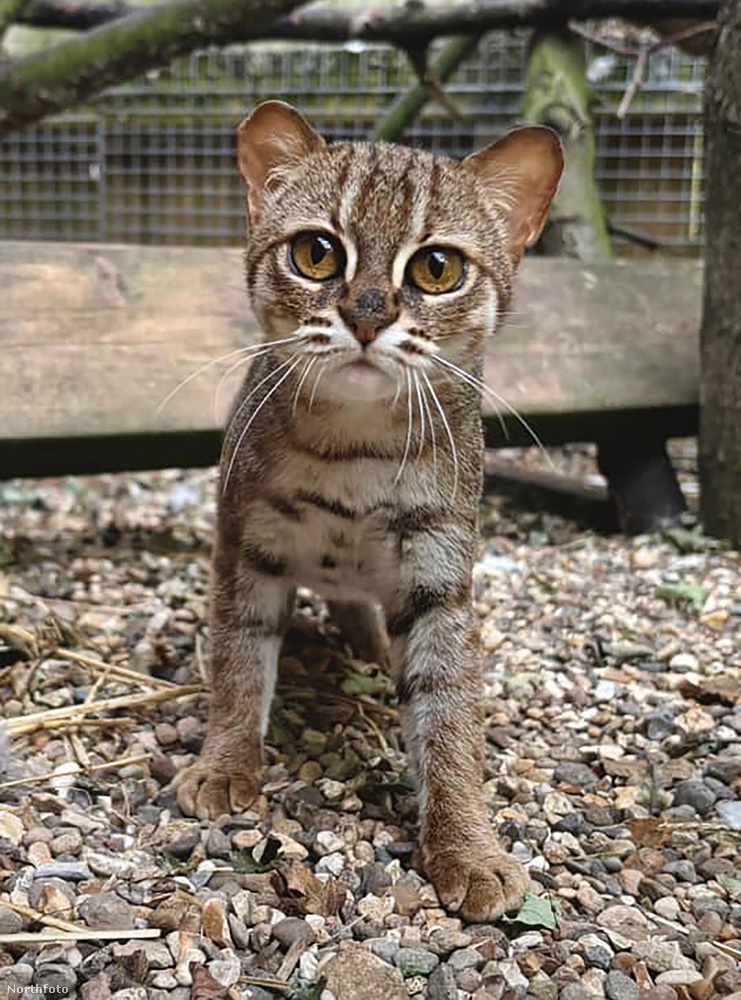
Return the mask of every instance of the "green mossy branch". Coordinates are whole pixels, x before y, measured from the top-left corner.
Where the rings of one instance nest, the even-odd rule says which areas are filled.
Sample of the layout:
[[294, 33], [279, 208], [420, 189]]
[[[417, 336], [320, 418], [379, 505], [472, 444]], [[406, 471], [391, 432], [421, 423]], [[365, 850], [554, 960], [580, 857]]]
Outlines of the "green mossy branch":
[[613, 254], [604, 209], [595, 179], [596, 150], [591, 95], [587, 84], [583, 42], [575, 35], [556, 32], [536, 33], [532, 41], [526, 76], [522, 113], [526, 121], [548, 125], [558, 131], [564, 145], [565, 169], [551, 212], [550, 222], [541, 240], [541, 248], [548, 254], [572, 256], [584, 261], [609, 260]]
[[258, 37], [269, 23], [299, 5], [298, 0], [176, 0], [152, 9], [144, 9], [55, 46], [49, 50], [13, 61], [0, 72], [0, 138], [18, 129], [91, 98], [106, 87], [130, 80], [207, 44], [228, 44], [236, 38], [243, 40]]

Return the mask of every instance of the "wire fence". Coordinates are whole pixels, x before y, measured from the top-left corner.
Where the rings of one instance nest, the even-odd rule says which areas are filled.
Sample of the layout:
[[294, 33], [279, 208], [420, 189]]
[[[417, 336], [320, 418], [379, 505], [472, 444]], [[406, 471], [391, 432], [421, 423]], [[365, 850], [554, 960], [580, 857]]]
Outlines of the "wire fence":
[[[257, 101], [271, 97], [286, 99], [303, 111], [322, 132], [334, 139], [364, 139], [398, 94], [415, 82], [405, 56], [393, 49], [368, 45], [291, 47], [265, 44], [248, 48], [204, 51], [102, 96], [93, 106], [49, 121], [0, 142], [0, 238], [208, 245], [229, 245], [242, 241], [244, 197], [235, 164], [235, 125]], [[656, 241], [665, 252], [695, 256], [701, 247], [703, 194], [702, 105], [704, 63], [668, 48], [653, 55], [648, 76], [626, 118], [619, 120], [615, 113], [634, 69], [630, 59], [596, 50], [588, 52], [589, 74], [597, 97], [598, 179], [610, 221], [617, 230], [627, 230]], [[464, 116], [454, 121], [446, 110], [431, 102], [402, 139], [409, 144], [460, 157], [491, 140], [518, 119], [526, 55], [526, 37], [511, 33], [488, 35], [476, 54], [463, 64], [445, 87]], [[618, 241], [617, 250], [630, 252], [635, 244]]]

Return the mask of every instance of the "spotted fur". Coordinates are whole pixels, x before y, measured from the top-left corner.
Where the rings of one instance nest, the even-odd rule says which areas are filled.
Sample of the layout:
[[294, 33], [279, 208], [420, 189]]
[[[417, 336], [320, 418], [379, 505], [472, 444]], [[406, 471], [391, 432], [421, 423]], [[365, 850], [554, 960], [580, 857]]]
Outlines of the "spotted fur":
[[[398, 686], [404, 735], [419, 788], [422, 861], [446, 905], [473, 919], [491, 919], [518, 902], [526, 882], [525, 871], [496, 845], [482, 794], [482, 691], [477, 635], [470, 594], [483, 456], [479, 388], [485, 342], [507, 316], [518, 259], [539, 233], [561, 170], [560, 146], [548, 130], [524, 129], [462, 163], [411, 149], [381, 144], [327, 144], [289, 107], [269, 101], [240, 126], [240, 164], [248, 189], [250, 233], [245, 265], [250, 302], [272, 348], [255, 361], [238, 396], [224, 439], [212, 593], [212, 693], [210, 731], [201, 759], [179, 778], [179, 801], [185, 812], [211, 817], [247, 808], [258, 793], [262, 742], [274, 686], [279, 645], [299, 583], [325, 596], [344, 625], [351, 624], [364, 654], [388, 663]], [[425, 245], [455, 249], [466, 261], [460, 286], [443, 294], [427, 295], [409, 281], [408, 262]], [[301, 275], [291, 261], [290, 243], [301, 232], [327, 233], [342, 250], [344, 264], [336, 276], [319, 282]]]

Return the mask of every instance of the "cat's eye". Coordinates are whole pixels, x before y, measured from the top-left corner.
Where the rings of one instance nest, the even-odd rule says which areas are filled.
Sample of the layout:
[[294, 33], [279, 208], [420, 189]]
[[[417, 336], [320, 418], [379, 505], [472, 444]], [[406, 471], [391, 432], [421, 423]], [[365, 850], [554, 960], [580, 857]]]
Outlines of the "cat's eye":
[[464, 276], [465, 268], [464, 258], [460, 252], [450, 247], [427, 246], [416, 252], [408, 263], [407, 270], [407, 277], [412, 284], [425, 293], [436, 295], [452, 291], [460, 286]]
[[344, 251], [339, 241], [329, 234], [321, 232], [304, 232], [295, 237], [290, 246], [290, 259], [296, 271], [303, 276], [316, 281], [324, 281], [337, 276], [344, 269], [345, 261]]

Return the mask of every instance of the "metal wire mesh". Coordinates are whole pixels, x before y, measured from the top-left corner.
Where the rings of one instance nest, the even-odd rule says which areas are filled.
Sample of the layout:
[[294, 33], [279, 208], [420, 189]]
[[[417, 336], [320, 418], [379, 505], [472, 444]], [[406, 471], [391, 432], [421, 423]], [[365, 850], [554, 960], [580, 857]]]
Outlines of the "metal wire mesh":
[[[400, 91], [414, 83], [406, 56], [390, 48], [370, 46], [333, 47], [260, 45], [252, 48], [202, 52], [127, 86], [109, 91], [95, 105], [73, 115], [65, 115], [0, 142], [0, 238], [17, 238], [206, 245], [240, 243], [243, 232], [243, 194], [235, 166], [234, 127], [248, 108], [261, 99], [277, 97], [293, 102], [326, 134], [334, 138], [364, 138]], [[614, 114], [632, 73], [632, 60], [593, 51], [588, 64], [597, 96], [598, 178], [610, 219], [616, 227], [645, 234], [672, 253], [696, 254], [702, 240], [702, 62], [667, 48], [652, 57], [649, 74], [628, 116], [621, 121]], [[462, 65], [446, 88], [465, 116], [460, 122], [432, 102], [403, 138], [407, 143], [459, 156], [492, 139], [518, 118], [526, 53], [526, 38], [510, 33], [489, 35], [475, 56]]]

